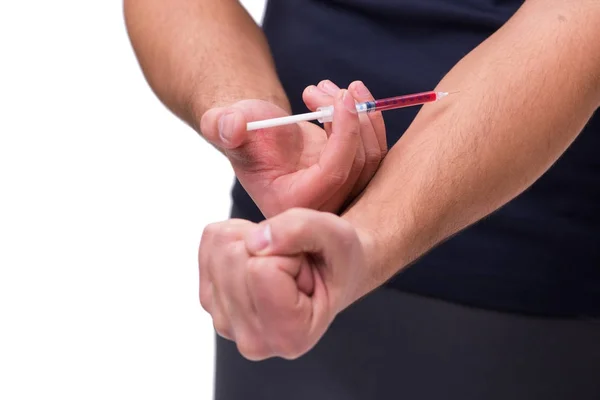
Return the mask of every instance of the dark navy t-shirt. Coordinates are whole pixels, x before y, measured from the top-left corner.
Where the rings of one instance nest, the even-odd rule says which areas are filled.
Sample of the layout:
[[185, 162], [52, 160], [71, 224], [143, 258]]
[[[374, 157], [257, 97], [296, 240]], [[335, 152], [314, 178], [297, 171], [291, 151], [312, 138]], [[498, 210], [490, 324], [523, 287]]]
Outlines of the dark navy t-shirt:
[[[600, 317], [600, 117], [596, 116], [568, 150], [548, 172], [528, 190], [495, 213], [439, 245], [387, 284], [401, 290], [484, 308], [523, 313], [557, 316]], [[354, 80], [363, 80], [376, 98], [433, 89], [448, 71], [462, 58], [504, 24], [523, 3], [518, 0], [271, 0], [268, 4], [263, 27], [270, 43], [279, 76], [291, 102], [294, 113], [307, 112], [300, 95], [306, 86], [328, 78], [343, 88]], [[389, 146], [393, 146], [415, 117], [419, 108], [408, 108], [384, 113]], [[256, 221], [264, 219], [237, 181], [233, 191], [233, 215]]]

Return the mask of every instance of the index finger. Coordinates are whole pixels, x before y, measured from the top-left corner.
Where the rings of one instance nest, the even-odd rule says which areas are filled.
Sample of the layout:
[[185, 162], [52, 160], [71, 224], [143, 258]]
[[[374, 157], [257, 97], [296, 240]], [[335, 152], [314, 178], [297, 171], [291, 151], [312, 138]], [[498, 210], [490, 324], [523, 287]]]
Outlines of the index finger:
[[317, 163], [308, 168], [303, 178], [305, 183], [310, 185], [310, 190], [322, 193], [329, 193], [334, 189], [339, 189], [346, 181], [352, 168], [360, 140], [360, 125], [354, 98], [347, 90], [340, 90], [334, 101], [334, 107], [331, 133]]

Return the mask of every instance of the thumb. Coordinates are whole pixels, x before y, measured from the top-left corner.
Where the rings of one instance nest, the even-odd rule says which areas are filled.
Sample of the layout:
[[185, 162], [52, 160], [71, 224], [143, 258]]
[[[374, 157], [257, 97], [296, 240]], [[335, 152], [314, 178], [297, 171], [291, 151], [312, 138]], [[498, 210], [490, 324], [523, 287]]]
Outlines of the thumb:
[[246, 124], [246, 119], [244, 115], [241, 111], [234, 108], [222, 107], [224, 108], [215, 108], [208, 111], [201, 117], [200, 130], [203, 137], [218, 148], [231, 149], [239, 147], [245, 143], [247, 137]]
[[334, 257], [339, 259], [351, 253], [348, 244], [358, 243], [356, 232], [350, 223], [331, 213], [299, 208], [286, 211], [261, 223], [247, 234], [245, 241], [247, 250], [251, 255], [271, 255], [288, 256], [306, 253], [324, 254], [327, 258]]

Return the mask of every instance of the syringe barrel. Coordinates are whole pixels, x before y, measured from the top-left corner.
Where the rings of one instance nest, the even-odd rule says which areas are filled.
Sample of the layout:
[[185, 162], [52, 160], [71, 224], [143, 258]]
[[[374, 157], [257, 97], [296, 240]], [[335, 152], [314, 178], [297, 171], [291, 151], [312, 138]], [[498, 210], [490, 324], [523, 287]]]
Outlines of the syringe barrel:
[[[382, 111], [414, 106], [434, 102], [448, 94], [445, 92], [440, 92], [430, 91], [407, 95], [387, 98], [357, 103], [356, 108], [358, 113], [367, 113], [377, 111]], [[323, 116], [317, 120], [322, 123], [327, 122], [331, 122], [333, 119], [333, 106], [327, 106], [325, 107], [321, 107], [317, 110], [323, 112]]]
[[401, 108], [419, 105], [436, 101], [438, 97], [436, 92], [431, 91], [429, 92], [425, 92], [409, 95], [380, 99], [374, 101], [375, 105], [374, 109], [368, 111], [382, 111]]

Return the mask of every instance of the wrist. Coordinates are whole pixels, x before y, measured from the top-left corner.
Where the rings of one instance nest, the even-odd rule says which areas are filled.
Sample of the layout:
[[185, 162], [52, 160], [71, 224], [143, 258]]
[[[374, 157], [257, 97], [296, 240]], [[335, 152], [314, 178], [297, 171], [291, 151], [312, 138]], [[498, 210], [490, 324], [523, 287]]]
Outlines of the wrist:
[[365, 270], [364, 287], [359, 296], [364, 295], [382, 285], [411, 263], [418, 257], [421, 237], [424, 233], [416, 230], [412, 218], [399, 216], [396, 209], [393, 214], [396, 218], [392, 219], [381, 208], [371, 207], [360, 210], [362, 202], [359, 201], [341, 217], [351, 223], [356, 231], [365, 256]]
[[379, 259], [380, 251], [378, 248], [379, 241], [377, 231], [369, 228], [363, 227], [355, 227], [359, 242], [363, 252], [365, 259], [366, 263], [365, 268], [369, 270], [374, 270], [378, 268], [376, 267], [379, 263]]
[[386, 280], [382, 280], [379, 272], [381, 271], [381, 260], [382, 250], [380, 247], [382, 243], [376, 230], [364, 227], [359, 227], [355, 229], [362, 252], [364, 256], [363, 260], [363, 265], [359, 265], [360, 272], [356, 284], [350, 297], [350, 304], [356, 301], [383, 284]]

